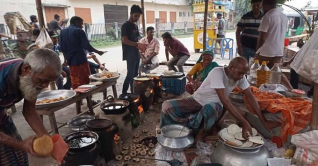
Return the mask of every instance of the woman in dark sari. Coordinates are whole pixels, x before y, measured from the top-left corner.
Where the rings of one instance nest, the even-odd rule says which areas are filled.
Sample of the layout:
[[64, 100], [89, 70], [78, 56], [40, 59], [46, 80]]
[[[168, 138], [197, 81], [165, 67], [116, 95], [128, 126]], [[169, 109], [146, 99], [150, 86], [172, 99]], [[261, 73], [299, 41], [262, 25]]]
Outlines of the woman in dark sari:
[[209, 73], [214, 67], [218, 67], [219, 66], [216, 62], [212, 62], [214, 57], [214, 53], [211, 51], [204, 51], [201, 55], [199, 59], [195, 65], [186, 76], [189, 82], [186, 85], [186, 90], [189, 94], [193, 94], [200, 86], [201, 84], [205, 79]]

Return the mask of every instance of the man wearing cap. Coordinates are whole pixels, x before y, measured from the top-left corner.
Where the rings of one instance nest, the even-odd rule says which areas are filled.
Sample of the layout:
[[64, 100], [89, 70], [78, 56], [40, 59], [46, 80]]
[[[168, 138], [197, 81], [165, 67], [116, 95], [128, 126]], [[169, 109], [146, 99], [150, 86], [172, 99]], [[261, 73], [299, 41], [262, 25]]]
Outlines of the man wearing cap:
[[261, 12], [262, 0], [252, 0], [251, 3], [252, 10], [249, 12], [243, 15], [237, 25], [236, 33], [236, 37], [238, 52], [239, 55], [244, 57], [245, 58], [249, 61], [250, 57], [254, 57], [255, 55], [258, 37], [259, 35], [258, 29], [260, 25], [261, 20], [263, 16], [263, 13]]
[[[63, 64], [62, 65], [62, 72], [58, 79], [56, 81], [56, 85], [58, 89], [71, 89], [71, 83], [70, 70], [66, 63], [65, 63]], [[60, 50], [61, 51], [60, 47], [58, 43], [58, 37], [59, 35], [53, 31], [49, 31], [48, 33], [51, 39], [54, 46], [53, 47], [53, 51], [55, 51], [59, 57], [60, 54]], [[64, 83], [63, 85], [64, 80], [65, 77], [67, 81], [66, 81], [65, 85]]]

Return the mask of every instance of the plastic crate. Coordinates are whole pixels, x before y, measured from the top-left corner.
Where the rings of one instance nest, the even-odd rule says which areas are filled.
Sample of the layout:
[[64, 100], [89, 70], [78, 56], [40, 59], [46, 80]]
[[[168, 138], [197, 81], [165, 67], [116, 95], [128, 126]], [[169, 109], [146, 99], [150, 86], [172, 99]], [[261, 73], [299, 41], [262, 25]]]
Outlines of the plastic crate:
[[179, 78], [163, 78], [161, 79], [162, 83], [162, 86], [166, 89], [166, 93], [172, 94], [179, 95], [183, 94], [185, 91], [186, 81], [186, 77], [181, 77]]

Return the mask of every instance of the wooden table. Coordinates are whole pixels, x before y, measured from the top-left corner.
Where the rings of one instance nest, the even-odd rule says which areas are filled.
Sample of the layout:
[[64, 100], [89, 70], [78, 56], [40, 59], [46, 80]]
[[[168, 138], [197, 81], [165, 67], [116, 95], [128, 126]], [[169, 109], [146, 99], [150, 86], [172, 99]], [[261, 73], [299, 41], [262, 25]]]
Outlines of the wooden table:
[[[63, 104], [55, 107], [53, 107], [42, 109], [36, 109], [36, 111], [41, 117], [43, 122], [43, 116], [45, 115], [49, 116], [49, 118], [51, 129], [53, 134], [55, 134], [59, 133], [57, 129], [65, 125], [65, 123], [64, 123], [58, 127], [57, 125], [56, 118], [54, 113], [59, 110], [64, 108], [72, 104], [76, 103], [76, 113], [78, 114], [82, 114], [88, 112], [93, 115], [94, 115], [94, 110], [93, 112], [94, 107], [96, 107], [100, 105], [100, 103], [96, 105], [93, 106], [91, 98], [93, 94], [103, 91], [103, 99], [105, 100], [107, 96], [107, 88], [111, 86], [112, 86], [113, 94], [115, 99], [117, 99], [116, 81], [112, 81], [110, 82], [106, 82], [89, 91], [85, 93], [79, 93], [74, 97], [70, 100]], [[81, 101], [86, 98], [87, 100], [87, 105], [89, 109], [89, 110], [82, 113], [81, 110]]]
[[291, 43], [296, 42], [300, 39], [303, 39], [309, 37], [309, 34], [300, 34], [302, 35], [293, 36], [289, 37], [289, 42]]

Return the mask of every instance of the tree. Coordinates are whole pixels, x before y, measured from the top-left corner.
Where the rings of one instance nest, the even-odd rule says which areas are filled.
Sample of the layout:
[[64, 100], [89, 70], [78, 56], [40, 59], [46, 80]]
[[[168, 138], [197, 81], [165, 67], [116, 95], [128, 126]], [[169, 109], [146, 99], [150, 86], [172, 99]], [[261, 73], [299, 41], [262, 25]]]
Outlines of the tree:
[[[238, 22], [242, 15], [246, 13], [251, 10], [250, 5], [251, 0], [236, 0], [235, 3], [234, 19], [237, 23]], [[291, 1], [289, 0], [277, 0], [277, 3], [280, 4], [285, 3], [287, 1]]]

